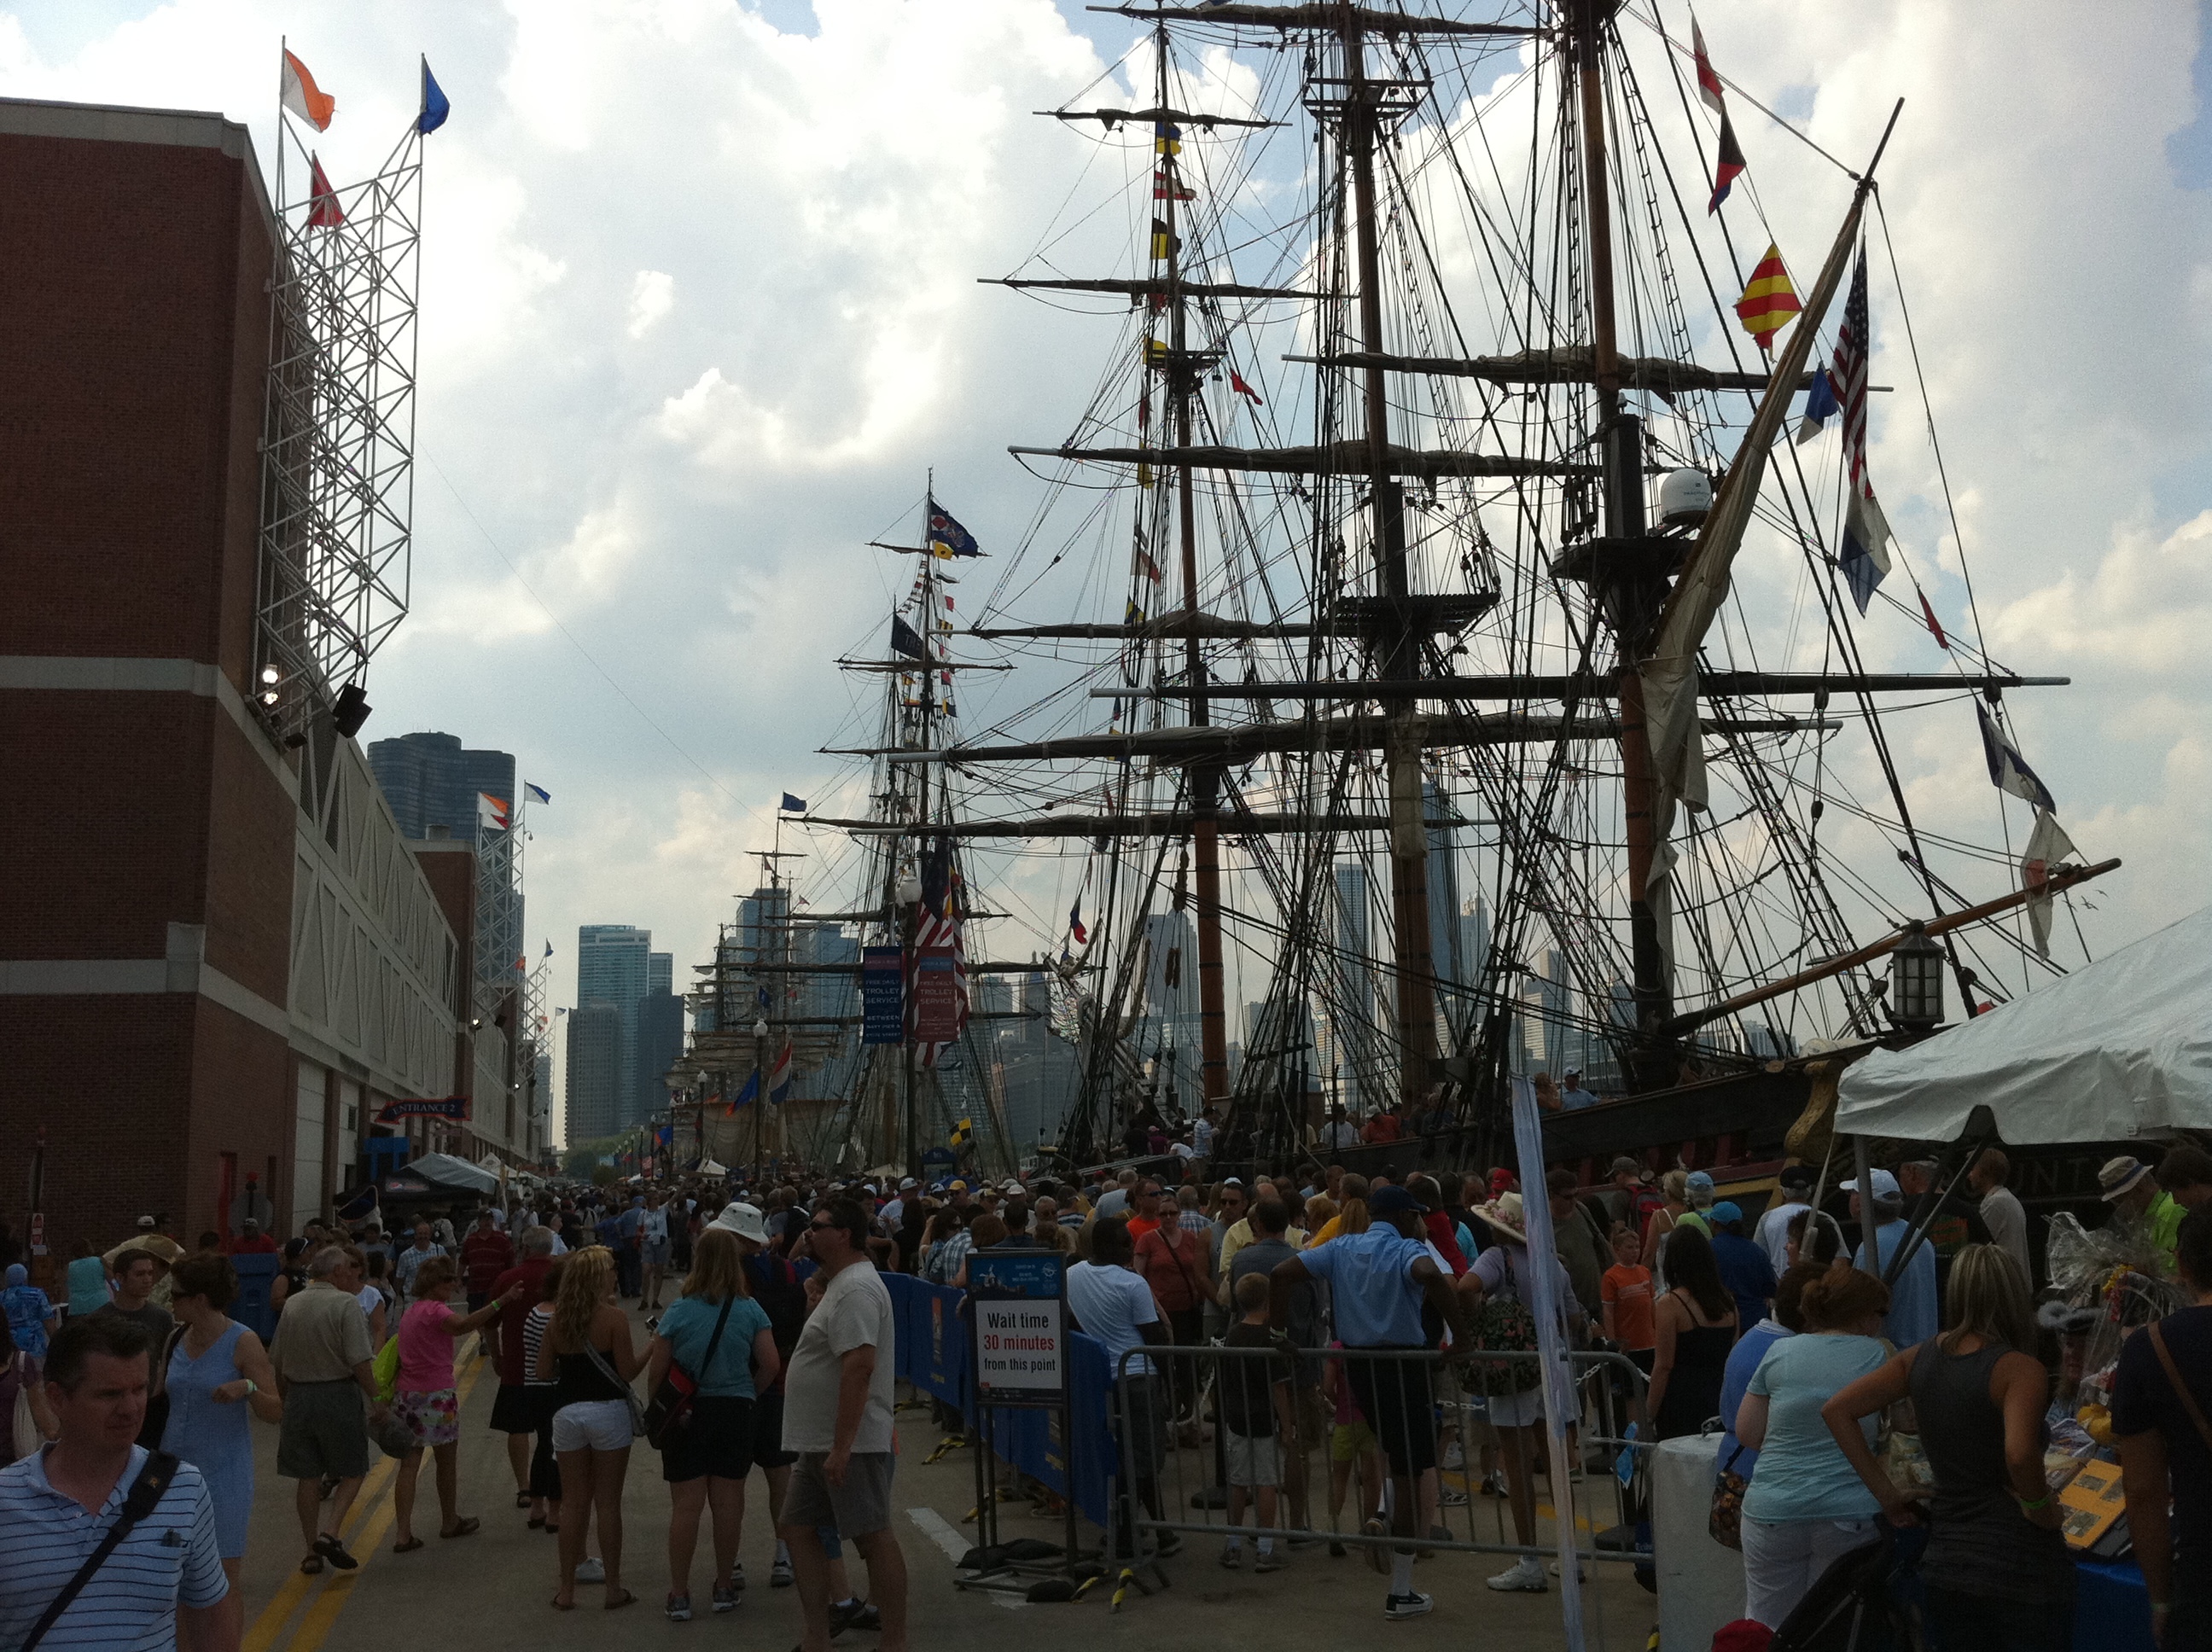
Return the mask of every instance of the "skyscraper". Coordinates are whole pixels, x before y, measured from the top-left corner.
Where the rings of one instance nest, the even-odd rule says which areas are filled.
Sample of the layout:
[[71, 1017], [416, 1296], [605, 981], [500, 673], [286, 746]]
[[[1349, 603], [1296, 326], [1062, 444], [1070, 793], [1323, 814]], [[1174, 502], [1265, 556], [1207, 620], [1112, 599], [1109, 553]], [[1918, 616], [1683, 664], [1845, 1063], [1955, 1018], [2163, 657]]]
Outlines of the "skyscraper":
[[441, 732], [418, 732], [372, 742], [368, 750], [368, 764], [405, 837], [426, 839], [432, 826], [445, 826], [453, 839], [478, 843], [477, 793], [487, 793], [513, 803], [516, 800], [517, 766], [514, 755], [495, 750], [464, 749], [458, 737]]
[[612, 1135], [621, 1127], [620, 1108], [627, 1069], [620, 1066], [621, 1012], [617, 1005], [599, 1001], [580, 1005], [567, 1017], [565, 1139], [572, 1144], [599, 1139]]
[[[587, 925], [580, 926], [577, 960], [577, 1011], [596, 1005], [611, 1007], [616, 1018], [608, 1035], [613, 1038], [611, 1128], [623, 1128], [643, 1115], [637, 1105], [640, 1012], [650, 975], [650, 930], [623, 925]], [[570, 1036], [571, 1071], [574, 1072], [579, 1029], [573, 1016]]]

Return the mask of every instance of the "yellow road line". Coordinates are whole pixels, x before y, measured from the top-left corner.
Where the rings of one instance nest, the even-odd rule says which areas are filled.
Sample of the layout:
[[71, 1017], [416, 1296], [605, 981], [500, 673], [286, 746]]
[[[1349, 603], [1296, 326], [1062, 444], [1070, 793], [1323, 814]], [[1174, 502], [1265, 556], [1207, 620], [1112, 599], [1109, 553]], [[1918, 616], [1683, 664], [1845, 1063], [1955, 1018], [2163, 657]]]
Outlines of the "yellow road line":
[[[307, 1594], [318, 1587], [318, 1577], [298, 1571], [296, 1567], [255, 1620], [242, 1641], [242, 1652], [271, 1652], [284, 1625]], [[380, 1461], [372, 1467], [340, 1527], [339, 1536], [350, 1540], [398, 1467], [395, 1460], [380, 1455]]]
[[[386, 1458], [373, 1473], [347, 1518], [349, 1545], [361, 1564], [351, 1572], [338, 1571], [322, 1589], [286, 1645], [289, 1652], [316, 1652], [374, 1558], [397, 1514], [392, 1495], [397, 1460]], [[313, 1579], [296, 1572], [243, 1645], [242, 1652], [273, 1652], [276, 1637], [297, 1600], [284, 1601], [295, 1583], [312, 1588]], [[459, 1385], [455, 1401], [458, 1415], [489, 1360], [476, 1361]], [[284, 1609], [270, 1620], [281, 1601]]]

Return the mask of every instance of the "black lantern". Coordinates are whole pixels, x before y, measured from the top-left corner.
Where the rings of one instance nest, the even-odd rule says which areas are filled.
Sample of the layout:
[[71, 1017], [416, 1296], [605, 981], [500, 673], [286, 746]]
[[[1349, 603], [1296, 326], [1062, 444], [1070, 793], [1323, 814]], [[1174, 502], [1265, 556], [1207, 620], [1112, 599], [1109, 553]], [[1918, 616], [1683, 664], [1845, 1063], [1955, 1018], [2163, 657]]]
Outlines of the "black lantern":
[[1923, 925], [1917, 920], [1909, 924], [1907, 935], [1892, 951], [1890, 1005], [1893, 1018], [1902, 1029], [1917, 1034], [1934, 1030], [1944, 1019], [1942, 971], [1947, 959], [1942, 947], [1927, 935]]

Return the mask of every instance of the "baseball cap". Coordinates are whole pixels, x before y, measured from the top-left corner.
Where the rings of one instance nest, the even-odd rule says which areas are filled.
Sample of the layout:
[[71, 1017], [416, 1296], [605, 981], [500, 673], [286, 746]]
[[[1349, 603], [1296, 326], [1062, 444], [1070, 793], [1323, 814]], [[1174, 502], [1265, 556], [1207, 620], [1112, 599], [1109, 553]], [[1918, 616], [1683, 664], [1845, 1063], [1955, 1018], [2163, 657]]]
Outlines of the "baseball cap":
[[949, 1188], [952, 1191], [969, 1191], [969, 1184], [965, 1180], [955, 1179], [949, 1183]]
[[151, 1231], [157, 1226], [155, 1219], [150, 1213], [138, 1218], [136, 1224], [137, 1229], [143, 1231]]
[[[1894, 1175], [1886, 1169], [1875, 1169], [1871, 1174], [1873, 1196], [1878, 1200], [1891, 1200], [1901, 1198], [1901, 1191]], [[1858, 1192], [1856, 1178], [1839, 1181], [1838, 1187], [1844, 1192]]]
[[1723, 1200], [1714, 1205], [1709, 1213], [1709, 1219], [1713, 1222], [1725, 1224], [1739, 1222], [1742, 1219], [1742, 1213], [1740, 1207], [1732, 1201]]
[[901, 1179], [899, 1185], [901, 1191], [916, 1188], [919, 1185], [917, 1179], [910, 1176]]
[[1809, 1167], [1799, 1165], [1785, 1168], [1780, 1174], [1778, 1179], [1779, 1185], [1785, 1187], [1810, 1188], [1814, 1183], [1814, 1175]]
[[1615, 1158], [1612, 1163], [1608, 1175], [1615, 1176], [1625, 1174], [1640, 1176], [1644, 1168], [1640, 1162], [1632, 1157], [1622, 1155]]
[[1242, 1188], [1246, 1185], [1242, 1179], [1233, 1175], [1230, 1175], [1221, 1179], [1218, 1185], [1224, 1187], [1235, 1187]]
[[1381, 1216], [1401, 1212], [1422, 1212], [1425, 1209], [1404, 1187], [1395, 1184], [1387, 1184], [1373, 1192], [1367, 1202], [1371, 1215]]
[[1578, 1079], [1582, 1077], [1582, 1069], [1571, 1067], [1565, 1070], [1563, 1075], [1564, 1078], [1570, 1081]]

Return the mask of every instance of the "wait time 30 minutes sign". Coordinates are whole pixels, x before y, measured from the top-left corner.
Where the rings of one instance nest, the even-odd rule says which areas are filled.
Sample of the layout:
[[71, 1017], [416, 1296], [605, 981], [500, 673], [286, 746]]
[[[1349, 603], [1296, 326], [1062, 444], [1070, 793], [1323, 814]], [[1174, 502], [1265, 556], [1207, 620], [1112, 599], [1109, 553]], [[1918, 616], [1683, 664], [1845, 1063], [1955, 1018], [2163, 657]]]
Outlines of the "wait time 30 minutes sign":
[[975, 1377], [979, 1399], [995, 1404], [1059, 1404], [1066, 1390], [1067, 1373], [1063, 1260], [1054, 1252], [972, 1252], [969, 1265], [969, 1291], [974, 1317]]

